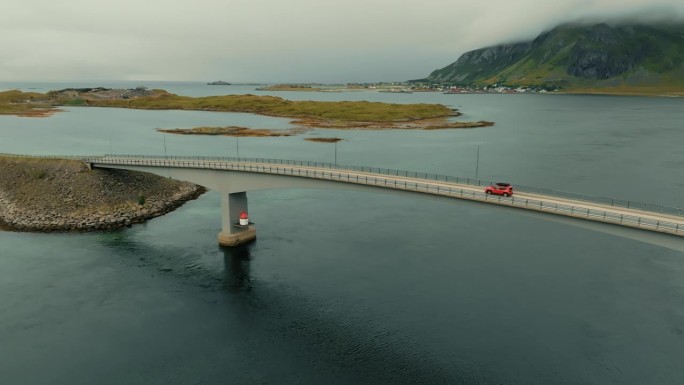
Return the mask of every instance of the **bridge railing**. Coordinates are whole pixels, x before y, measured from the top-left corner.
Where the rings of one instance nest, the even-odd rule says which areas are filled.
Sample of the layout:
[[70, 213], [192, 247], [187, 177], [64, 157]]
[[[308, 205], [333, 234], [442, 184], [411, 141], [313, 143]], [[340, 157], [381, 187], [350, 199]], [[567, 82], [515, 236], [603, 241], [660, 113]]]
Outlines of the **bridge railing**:
[[[394, 169], [330, 163], [324, 162], [290, 160], [263, 158], [220, 157], [198, 156], [170, 156], [126, 155], [111, 154], [106, 156], [119, 158], [164, 160], [184, 162], [193, 161], [204, 161], [250, 163], [261, 163], [273, 165], [286, 165], [304, 167], [326, 168], [332, 170], [343, 170], [373, 174], [384, 175], [424, 180], [439, 181], [483, 187], [493, 184], [495, 182], [480, 179]], [[516, 191], [534, 194], [541, 194], [560, 198], [564, 198], [617, 207], [655, 212], [679, 216], [684, 216], [684, 209], [670, 206], [585, 194], [515, 184], [514, 187]]]
[[47, 159], [54, 159], [58, 160], [60, 159], [79, 160], [83, 161], [85, 159], [98, 159], [104, 156], [100, 155], [42, 155], [24, 154], [20, 154], [0, 153], [0, 156], [5, 157], [24, 158]]

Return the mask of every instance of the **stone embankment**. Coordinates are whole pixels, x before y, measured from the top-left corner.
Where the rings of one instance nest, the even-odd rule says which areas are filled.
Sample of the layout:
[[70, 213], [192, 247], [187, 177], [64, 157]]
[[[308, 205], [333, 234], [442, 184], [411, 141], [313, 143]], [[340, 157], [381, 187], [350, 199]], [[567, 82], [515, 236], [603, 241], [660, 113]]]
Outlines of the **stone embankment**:
[[185, 202], [196, 198], [207, 190], [203, 186], [177, 181], [146, 173], [122, 170], [88, 170], [85, 164], [79, 161], [67, 160], [0, 157], [0, 229], [17, 231], [54, 232], [107, 230], [119, 228], [142, 222], [169, 212], [180, 206]]

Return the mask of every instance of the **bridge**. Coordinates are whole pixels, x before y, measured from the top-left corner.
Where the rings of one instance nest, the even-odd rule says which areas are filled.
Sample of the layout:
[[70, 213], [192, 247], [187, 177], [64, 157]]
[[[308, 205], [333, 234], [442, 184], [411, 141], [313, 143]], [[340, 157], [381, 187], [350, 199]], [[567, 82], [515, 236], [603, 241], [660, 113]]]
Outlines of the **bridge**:
[[154, 156], [136, 155], [107, 155], [94, 157], [78, 157], [92, 168], [110, 168], [142, 171], [198, 184], [221, 193], [222, 229], [217, 238], [221, 246], [234, 246], [253, 240], [256, 236], [255, 224], [239, 225], [239, 213], [248, 210], [247, 192], [262, 189], [297, 188], [317, 188], [425, 194], [455, 199], [461, 199], [607, 223], [680, 236], [684, 236], [684, 210], [678, 208], [522, 186], [515, 186], [515, 193], [511, 198], [485, 194], [483, 188], [491, 183], [475, 179], [378, 168], [316, 162], [256, 158]]

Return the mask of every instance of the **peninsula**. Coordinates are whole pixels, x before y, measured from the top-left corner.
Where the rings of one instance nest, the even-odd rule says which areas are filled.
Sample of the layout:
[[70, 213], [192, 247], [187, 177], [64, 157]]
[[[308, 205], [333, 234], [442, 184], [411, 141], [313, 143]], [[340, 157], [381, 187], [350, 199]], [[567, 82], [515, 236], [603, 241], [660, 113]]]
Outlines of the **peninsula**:
[[142, 222], [174, 210], [185, 202], [196, 198], [206, 191], [204, 187], [136, 171], [99, 169], [89, 170], [83, 162], [74, 160], [0, 156], [0, 229], [11, 231], [56, 232], [105, 230], [119, 228]]

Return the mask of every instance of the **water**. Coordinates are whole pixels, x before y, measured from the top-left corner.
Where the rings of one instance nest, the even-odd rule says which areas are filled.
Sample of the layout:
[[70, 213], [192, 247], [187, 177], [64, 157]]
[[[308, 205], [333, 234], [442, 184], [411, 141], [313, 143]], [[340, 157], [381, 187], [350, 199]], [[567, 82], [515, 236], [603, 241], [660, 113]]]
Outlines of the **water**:
[[[684, 247], [678, 238], [655, 235], [655, 242], [643, 242], [637, 231], [551, 218], [480, 204], [371, 193], [318, 190], [250, 191], [250, 216], [258, 225], [258, 241], [237, 250], [220, 250], [215, 244], [220, 225], [218, 194], [210, 192], [175, 212], [142, 225], [111, 233], [67, 235], [0, 233], [0, 383], [45, 384], [195, 384], [382, 384], [679, 384], [684, 382]], [[466, 120], [494, 120], [498, 125], [482, 129], [421, 132], [315, 130], [295, 138], [240, 138], [240, 156], [332, 161], [332, 146], [301, 140], [307, 136], [341, 136], [347, 140], [338, 144], [338, 162], [474, 177], [476, 145], [481, 145], [480, 177], [683, 207], [682, 99], [525, 95], [360, 94], [285, 93], [290, 99], [373, 100], [447, 103], [464, 111]], [[75, 108], [46, 119], [0, 117], [0, 152], [84, 154], [108, 152], [110, 135], [114, 152], [163, 154], [163, 143], [153, 128], [240, 124], [257, 127], [286, 128], [289, 120], [236, 114]], [[208, 138], [166, 135], [168, 150], [175, 155], [236, 155], [236, 138]], [[196, 96], [229, 88], [182, 83], [156, 87]], [[251, 86], [239, 86], [239, 93], [257, 93]]]

